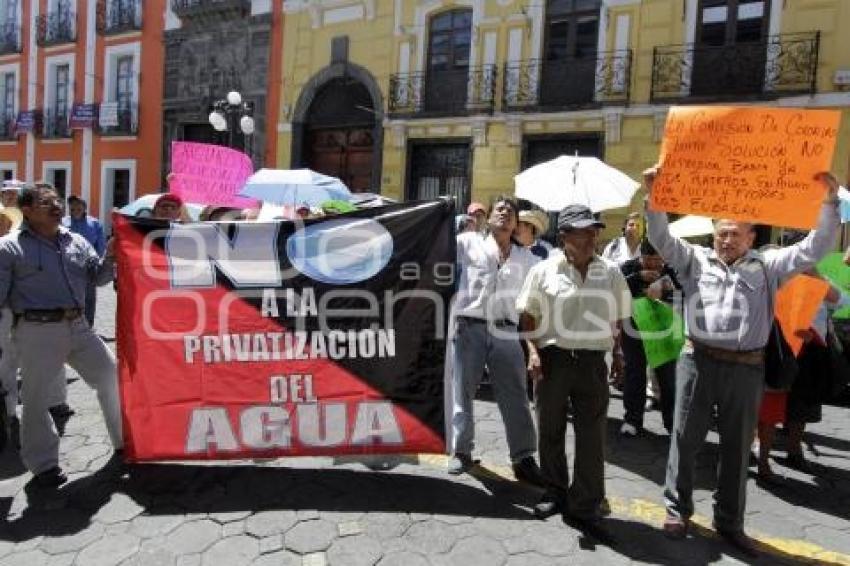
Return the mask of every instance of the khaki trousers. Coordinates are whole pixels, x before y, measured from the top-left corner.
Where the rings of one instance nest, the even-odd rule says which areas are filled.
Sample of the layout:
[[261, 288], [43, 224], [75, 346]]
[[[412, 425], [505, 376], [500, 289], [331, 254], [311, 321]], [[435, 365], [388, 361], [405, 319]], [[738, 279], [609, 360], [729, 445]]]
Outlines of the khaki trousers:
[[93, 331], [82, 316], [74, 320], [51, 323], [39, 323], [20, 320], [13, 331], [13, 341], [19, 356], [23, 383], [22, 394], [23, 406], [21, 424], [21, 457], [26, 467], [35, 475], [58, 465], [59, 438], [48, 410], [50, 403], [50, 392], [56, 390], [60, 374], [64, 380], [63, 364], [67, 363], [80, 374], [81, 378], [97, 392], [97, 396], [111, 441], [115, 448], [123, 447], [121, 414], [117, 380], [117, 367], [113, 354]]

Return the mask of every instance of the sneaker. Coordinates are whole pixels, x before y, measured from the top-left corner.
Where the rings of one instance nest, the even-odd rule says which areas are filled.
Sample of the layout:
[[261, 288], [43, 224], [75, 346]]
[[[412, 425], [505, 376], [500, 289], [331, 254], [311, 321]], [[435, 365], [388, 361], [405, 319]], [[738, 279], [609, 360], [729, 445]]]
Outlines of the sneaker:
[[474, 462], [469, 454], [457, 453], [450, 458], [447, 469], [447, 472], [452, 475], [460, 475], [470, 470], [474, 466]]
[[547, 492], [535, 506], [534, 504], [533, 511], [534, 516], [539, 519], [544, 520], [554, 515], [565, 512], [566, 510], [562, 500], [555, 496]]
[[37, 485], [42, 488], [56, 488], [67, 482], [67, 477], [58, 465], [48, 470], [35, 475], [34, 480]]
[[540, 469], [533, 457], [529, 456], [513, 464], [512, 468], [516, 479], [519, 481], [540, 487], [545, 487], [546, 483], [543, 477]]
[[637, 437], [638, 431], [636, 427], [630, 423], [624, 422], [621, 427], [619, 432], [621, 436], [632, 438]]

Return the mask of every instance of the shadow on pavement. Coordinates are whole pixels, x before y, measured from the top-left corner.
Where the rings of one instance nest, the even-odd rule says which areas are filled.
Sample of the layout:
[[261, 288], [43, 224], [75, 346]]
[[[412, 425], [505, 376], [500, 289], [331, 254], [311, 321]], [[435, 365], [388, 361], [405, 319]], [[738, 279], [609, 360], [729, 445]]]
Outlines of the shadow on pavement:
[[390, 512], [453, 515], [522, 520], [533, 519], [532, 515], [500, 492], [499, 497], [470, 485], [451, 480], [406, 474], [334, 469], [308, 469], [243, 465], [217, 466], [185, 464], [137, 464], [125, 466], [113, 460], [96, 473], [68, 483], [57, 491], [42, 490], [30, 485], [26, 487], [28, 506], [19, 518], [7, 522], [8, 503], [3, 510], [0, 540], [24, 541], [40, 536], [63, 536], [81, 531], [89, 525], [94, 514], [109, 501], [113, 494], [124, 493], [142, 507], [148, 515], [167, 514], [218, 513], [265, 510], [315, 510], [321, 512]]
[[[760, 482], [759, 486], [779, 499], [791, 504], [834, 516], [846, 520], [850, 520], [850, 510], [846, 503], [850, 497], [850, 471], [839, 468], [831, 467], [808, 461], [804, 473], [811, 476], [811, 482], [802, 481], [796, 478], [777, 473], [775, 479], [770, 482]], [[780, 465], [784, 463], [784, 459], [776, 459]], [[780, 472], [775, 467], [773, 472]]]

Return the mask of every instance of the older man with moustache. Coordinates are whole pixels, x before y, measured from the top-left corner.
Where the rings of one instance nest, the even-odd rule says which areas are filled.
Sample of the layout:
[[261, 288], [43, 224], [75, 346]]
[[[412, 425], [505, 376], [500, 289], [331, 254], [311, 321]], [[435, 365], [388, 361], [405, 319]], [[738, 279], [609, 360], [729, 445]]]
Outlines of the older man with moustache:
[[[772, 296], [783, 278], [811, 267], [833, 247], [839, 224], [837, 179], [824, 172], [817, 177], [827, 188], [817, 228], [796, 245], [760, 253], [751, 249], [755, 238], [753, 224], [729, 219], [716, 220], [713, 250], [693, 245], [670, 234], [666, 213], [647, 209], [648, 238], [664, 259], [677, 273], [685, 295], [687, 341], [678, 363], [674, 425], [667, 467], [665, 494], [667, 513], [663, 528], [669, 538], [685, 538], [694, 509], [692, 497], [694, 460], [710, 426], [713, 407], [717, 405], [720, 440], [720, 460], [714, 510], [714, 526], [718, 533], [733, 546], [751, 556], [758, 555], [755, 546], [743, 531], [746, 499], [747, 463], [763, 390], [765, 349], [773, 323]], [[644, 183], [649, 194], [659, 170], [657, 166], [644, 171]]]

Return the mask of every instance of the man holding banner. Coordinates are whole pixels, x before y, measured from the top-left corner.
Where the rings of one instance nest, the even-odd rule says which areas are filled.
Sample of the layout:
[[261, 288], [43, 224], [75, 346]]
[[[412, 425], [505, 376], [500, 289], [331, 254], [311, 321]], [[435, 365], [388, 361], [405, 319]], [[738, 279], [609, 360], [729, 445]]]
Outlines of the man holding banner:
[[451, 440], [452, 455], [447, 472], [453, 475], [464, 473], [474, 465], [471, 455], [474, 436], [473, 399], [486, 365], [489, 370], [495, 395], [504, 423], [514, 474], [518, 480], [538, 485], [543, 484], [539, 468], [533, 457], [536, 447], [534, 424], [526, 396], [526, 367], [517, 332], [519, 315], [514, 302], [529, 271], [539, 260], [528, 250], [514, 243], [511, 237], [517, 225], [519, 212], [516, 202], [508, 198], [498, 198], [492, 206], [488, 221], [490, 234], [486, 237], [474, 231], [457, 236], [457, 261], [460, 271], [460, 282], [454, 305], [454, 325], [453, 350]]
[[[723, 219], [715, 221], [714, 248], [709, 249], [693, 245], [669, 234], [667, 214], [647, 207], [648, 237], [663, 258], [677, 273], [684, 290], [687, 340], [677, 367], [677, 384], [674, 425], [667, 467], [665, 498], [667, 510], [663, 531], [671, 538], [685, 538], [694, 508], [692, 497], [694, 461], [709, 429], [713, 407], [717, 405], [720, 440], [719, 484], [715, 493], [714, 525], [718, 533], [732, 545], [751, 556], [757, 554], [753, 542], [744, 534], [743, 527], [746, 499], [747, 463], [764, 383], [764, 350], [774, 320], [770, 310], [779, 281], [791, 274], [812, 267], [834, 244], [839, 222], [836, 177], [826, 172], [816, 177], [826, 187], [826, 197], [821, 207], [817, 228], [797, 245], [760, 253], [751, 249], [755, 236], [752, 223]], [[650, 196], [659, 170], [657, 166], [644, 171], [644, 181]]]

